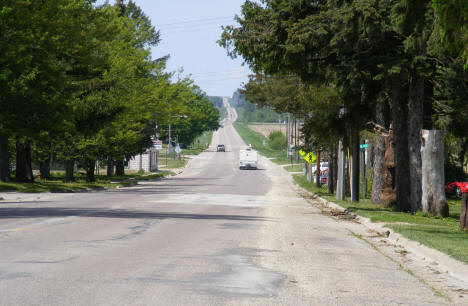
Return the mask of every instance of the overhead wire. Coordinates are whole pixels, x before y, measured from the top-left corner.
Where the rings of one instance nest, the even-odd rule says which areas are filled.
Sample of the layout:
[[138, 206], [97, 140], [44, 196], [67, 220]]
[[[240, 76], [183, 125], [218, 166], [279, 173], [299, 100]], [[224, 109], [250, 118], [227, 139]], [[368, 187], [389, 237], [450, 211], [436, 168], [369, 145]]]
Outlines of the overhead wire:
[[211, 20], [215, 20], [233, 18], [233, 16], [225, 16], [223, 17], [206, 18], [202, 19], [194, 20], [190, 20], [178, 22], [169, 23], [161, 24], [156, 24], [155, 27], [158, 27], [170, 25], [184, 24], [191, 23], [197, 23]]
[[233, 16], [225, 16], [227, 17], [222, 17], [208, 18], [195, 20], [176, 22], [171, 23], [159, 24], [155, 25], [155, 28], [159, 30], [162, 35], [174, 34], [187, 33], [201, 31], [216, 29], [222, 26], [226, 22], [233, 21]]

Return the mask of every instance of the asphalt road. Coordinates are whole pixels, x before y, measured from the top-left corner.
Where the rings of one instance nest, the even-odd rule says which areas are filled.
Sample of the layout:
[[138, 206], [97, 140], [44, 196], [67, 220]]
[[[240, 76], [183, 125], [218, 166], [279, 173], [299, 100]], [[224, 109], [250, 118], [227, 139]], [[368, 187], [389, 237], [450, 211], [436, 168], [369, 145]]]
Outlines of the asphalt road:
[[[285, 171], [265, 158], [260, 159], [260, 170], [238, 170], [237, 151], [245, 145], [228, 120], [214, 135], [210, 149], [191, 161], [182, 174], [156, 182], [146, 182], [136, 187], [100, 192], [71, 194], [39, 195], [30, 201], [0, 201], [0, 305], [308, 305], [431, 305], [448, 303], [423, 283], [363, 241], [355, 237], [338, 222], [323, 215], [298, 195]], [[226, 152], [214, 152], [218, 143], [226, 144]], [[236, 114], [229, 110], [229, 118], [234, 119]]]

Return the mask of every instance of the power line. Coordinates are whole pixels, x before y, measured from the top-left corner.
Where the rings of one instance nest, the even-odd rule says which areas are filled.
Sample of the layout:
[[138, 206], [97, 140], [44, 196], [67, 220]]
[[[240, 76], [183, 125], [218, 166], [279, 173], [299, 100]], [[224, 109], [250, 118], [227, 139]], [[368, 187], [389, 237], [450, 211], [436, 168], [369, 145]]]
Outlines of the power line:
[[207, 26], [214, 26], [223, 25], [224, 23], [225, 22], [217, 21], [211, 21], [209, 22], [205, 22], [197, 24], [178, 25], [172, 26], [165, 26], [157, 28], [157, 29], [162, 31], [169, 30], [180, 30], [189, 29], [194, 27]]
[[248, 69], [242, 68], [237, 68], [239, 69], [224, 70], [220, 71], [204, 72], [189, 74], [192, 76], [200, 76], [216, 74], [236, 73], [243, 72], [249, 72]]
[[187, 24], [194, 23], [204, 22], [212, 20], [233, 19], [233, 16], [226, 16], [224, 17], [206, 18], [205, 19], [191, 20], [170, 23], [160, 24], [155, 25], [156, 28], [169, 25]]
[[227, 78], [218, 79], [208, 80], [202, 80], [196, 81], [197, 84], [204, 83], [218, 82], [219, 81], [232, 80], [246, 78], [249, 76], [247, 75], [243, 76]]
[[208, 27], [196, 29], [191, 28], [191, 29], [184, 30], [178, 31], [173, 31], [165, 32], [161, 31], [161, 34], [162, 36], [170, 34], [177, 34], [195, 32], [205, 31], [208, 30], [221, 29], [221, 26], [217, 25], [219, 26], [212, 27]]

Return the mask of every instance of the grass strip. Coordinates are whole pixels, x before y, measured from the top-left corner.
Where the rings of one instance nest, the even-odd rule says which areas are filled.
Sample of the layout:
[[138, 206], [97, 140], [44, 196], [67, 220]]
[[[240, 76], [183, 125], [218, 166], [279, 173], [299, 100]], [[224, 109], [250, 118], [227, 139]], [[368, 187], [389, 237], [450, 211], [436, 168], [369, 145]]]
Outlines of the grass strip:
[[4, 182], [0, 182], [0, 191], [13, 191], [27, 193], [56, 192], [69, 192], [91, 190], [101, 190], [109, 188], [124, 187], [132, 186], [138, 183], [138, 181], [147, 181], [161, 178], [171, 174], [173, 172], [166, 171], [153, 174], [132, 174], [121, 176], [108, 177], [103, 175], [96, 175], [96, 182], [86, 182], [84, 174], [76, 173], [74, 182], [65, 182], [64, 174], [59, 172], [53, 172], [50, 179], [36, 179], [36, 181], [32, 183]]
[[207, 149], [206, 144], [210, 144], [212, 139], [213, 133], [215, 131], [206, 131], [195, 139], [192, 144], [185, 149], [182, 149], [181, 155], [197, 155]]
[[371, 203], [370, 199], [362, 199], [358, 202], [353, 202], [348, 198], [343, 201], [336, 199], [335, 195], [329, 194], [326, 186], [319, 188], [315, 184], [308, 182], [305, 176], [300, 174], [296, 174], [292, 176], [298, 185], [307, 190], [360, 216], [368, 218], [373, 222], [380, 222], [385, 223], [387, 227], [392, 229], [406, 238], [410, 240], [418, 242], [424, 245], [438, 250], [458, 260], [468, 263], [468, 238], [466, 232], [459, 230], [460, 200], [454, 199], [448, 199], [450, 213], [449, 217], [444, 218], [429, 216], [419, 211], [413, 215], [407, 213], [395, 211], [390, 208], [384, 208], [378, 205]]
[[262, 145], [267, 142], [267, 138], [261, 134], [249, 129], [245, 123], [234, 122], [233, 126], [246, 144], [251, 144], [253, 149], [257, 150], [260, 154], [264, 156], [269, 158], [273, 158], [272, 161], [278, 164], [287, 164], [291, 162], [286, 155], [286, 149], [282, 150], [273, 150], [266, 145]]
[[304, 166], [303, 164], [299, 164], [297, 165], [298, 164], [294, 165], [284, 166], [284, 169], [288, 171], [289, 172], [303, 172]]

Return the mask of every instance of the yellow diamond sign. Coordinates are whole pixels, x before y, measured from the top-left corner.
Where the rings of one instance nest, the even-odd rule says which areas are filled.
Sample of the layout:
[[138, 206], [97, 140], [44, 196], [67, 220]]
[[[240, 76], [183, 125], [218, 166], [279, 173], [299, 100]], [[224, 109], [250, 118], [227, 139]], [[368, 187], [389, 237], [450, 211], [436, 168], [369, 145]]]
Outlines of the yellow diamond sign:
[[311, 152], [306, 155], [305, 155], [304, 159], [307, 163], [311, 164], [315, 162], [316, 160], [316, 155], [313, 153]]

